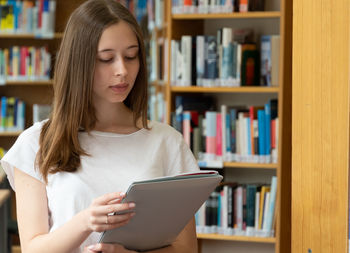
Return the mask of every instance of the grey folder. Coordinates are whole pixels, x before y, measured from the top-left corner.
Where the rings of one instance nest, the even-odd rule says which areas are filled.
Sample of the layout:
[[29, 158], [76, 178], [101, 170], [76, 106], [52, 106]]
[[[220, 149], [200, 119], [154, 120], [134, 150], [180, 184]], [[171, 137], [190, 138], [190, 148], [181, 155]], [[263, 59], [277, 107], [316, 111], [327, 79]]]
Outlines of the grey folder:
[[122, 227], [103, 232], [100, 238], [100, 242], [109, 243], [118, 243], [131, 250], [144, 251], [163, 247], [171, 244], [186, 225], [190, 221], [201, 206], [208, 198], [210, 194], [219, 184], [223, 177], [215, 171], [202, 171], [192, 174], [183, 174], [179, 176], [158, 178], [145, 181], [134, 182], [129, 188], [122, 202], [136, 202], [135, 215], [128, 224]]

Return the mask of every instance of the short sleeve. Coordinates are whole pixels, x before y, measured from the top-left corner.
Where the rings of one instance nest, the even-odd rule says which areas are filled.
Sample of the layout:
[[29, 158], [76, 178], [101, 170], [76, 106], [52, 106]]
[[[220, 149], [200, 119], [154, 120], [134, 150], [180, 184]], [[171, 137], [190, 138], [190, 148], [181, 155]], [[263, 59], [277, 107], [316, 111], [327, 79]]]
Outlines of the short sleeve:
[[11, 186], [13, 190], [15, 190], [14, 179], [14, 168], [19, 169], [25, 173], [42, 182], [44, 181], [40, 173], [35, 168], [35, 160], [39, 147], [39, 139], [41, 127], [41, 123], [36, 123], [36, 124], [24, 131], [17, 139], [13, 146], [12, 146], [1, 160], [1, 165], [6, 174]]
[[177, 133], [178, 135], [176, 139], [176, 144], [171, 146], [170, 152], [169, 157], [170, 155], [169, 163], [170, 161], [169, 167], [168, 165], [169, 171], [166, 173], [169, 175], [174, 175], [178, 174], [191, 172], [195, 172], [199, 171], [199, 167], [197, 161], [189, 147], [186, 143], [181, 135]]

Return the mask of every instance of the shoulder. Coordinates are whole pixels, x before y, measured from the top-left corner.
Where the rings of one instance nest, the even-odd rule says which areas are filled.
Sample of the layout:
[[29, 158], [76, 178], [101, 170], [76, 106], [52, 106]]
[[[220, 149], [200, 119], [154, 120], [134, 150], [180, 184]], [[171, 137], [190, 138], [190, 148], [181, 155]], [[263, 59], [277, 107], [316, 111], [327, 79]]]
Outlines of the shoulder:
[[150, 129], [150, 131], [157, 135], [162, 136], [169, 138], [172, 138], [180, 140], [182, 139], [182, 134], [175, 129], [171, 126], [167, 124], [159, 122], [154, 121], [150, 121], [149, 125]]
[[19, 135], [18, 140], [19, 141], [33, 141], [38, 142], [39, 140], [42, 127], [46, 122], [48, 120], [46, 120], [39, 122], [35, 123], [30, 127], [25, 130]]
[[150, 136], [152, 136], [153, 142], [157, 142], [165, 144], [167, 148], [171, 147], [171, 149], [181, 149], [184, 143], [184, 140], [182, 134], [176, 130], [176, 129], [169, 125], [164, 123], [159, 122], [151, 121], [149, 125], [150, 129]]

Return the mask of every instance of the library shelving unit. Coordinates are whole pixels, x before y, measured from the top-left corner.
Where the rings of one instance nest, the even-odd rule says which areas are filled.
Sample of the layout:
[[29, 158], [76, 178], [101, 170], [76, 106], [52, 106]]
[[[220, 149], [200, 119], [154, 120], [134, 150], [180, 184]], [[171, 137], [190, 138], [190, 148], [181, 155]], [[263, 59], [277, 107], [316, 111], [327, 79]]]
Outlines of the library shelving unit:
[[[228, 87], [217, 87], [213, 88], [190, 86], [188, 87], [172, 86], [169, 73], [166, 88], [167, 123], [171, 123], [171, 119], [170, 112], [175, 112], [175, 96], [179, 95], [196, 96], [200, 94], [212, 95], [220, 97], [221, 95], [232, 97], [233, 100], [238, 97], [247, 97], [247, 106], [249, 103], [249, 97], [268, 96], [278, 99], [279, 136], [278, 151], [278, 161], [274, 164], [266, 164], [227, 162], [222, 163], [226, 172], [236, 169], [249, 173], [249, 171], [272, 172], [277, 176], [276, 219], [275, 228], [275, 236], [267, 238], [261, 237], [233, 236], [229, 236], [218, 234], [197, 234], [199, 251], [204, 250], [201, 243], [205, 240], [216, 240], [216, 245], [220, 245], [220, 241], [259, 243], [273, 244], [275, 252], [290, 252], [291, 244], [291, 156], [291, 79], [292, 5], [292, 1], [282, 0], [266, 0], [266, 11], [258, 12], [214, 14], [172, 14], [170, 0], [165, 7], [166, 14], [167, 35], [168, 41], [180, 39], [182, 35], [189, 35], [193, 36], [206, 34], [208, 27], [214, 26], [218, 29], [224, 26], [233, 27], [238, 24], [246, 22], [250, 28], [256, 30], [260, 35], [264, 34], [264, 26], [274, 26], [280, 36], [279, 77], [279, 85], [275, 87], [254, 86]], [[169, 45], [169, 57], [168, 61], [169, 71], [171, 70], [171, 50]]]
[[[61, 39], [63, 35], [64, 28], [69, 15], [83, 0], [76, 0], [72, 1], [56, 1], [55, 24], [55, 32], [53, 38], [38, 38], [32, 34], [0, 34], [1, 48], [8, 48], [14, 46], [47, 46], [52, 58], [51, 69], [53, 69], [54, 59]], [[53, 96], [52, 81], [51, 79], [49, 80], [17, 81], [7, 81], [2, 85], [0, 85], [0, 95], [8, 97], [17, 97], [25, 102], [26, 106], [25, 111], [25, 128], [31, 126], [33, 121], [33, 111], [32, 113], [33, 104], [50, 104]], [[11, 147], [18, 136], [21, 132], [17, 131], [15, 132], [0, 132], [0, 146], [7, 150]], [[50, 74], [52, 78], [52, 73], [50, 73]]]
[[[12, 46], [47, 46], [52, 58], [51, 68], [53, 69], [54, 59], [61, 39], [63, 35], [64, 28], [70, 14], [84, 0], [63, 0], [56, 1], [55, 33], [52, 38], [37, 38], [31, 34], [0, 34], [1, 48], [8, 48]], [[12, 97], [17, 97], [25, 102], [26, 106], [25, 111], [25, 128], [30, 127], [33, 122], [33, 111], [32, 113], [33, 104], [50, 104], [53, 96], [52, 79], [44, 81], [6, 81], [4, 84], [0, 85], [0, 96]], [[16, 131], [14, 132], [0, 132], [0, 146], [6, 150], [12, 146], [19, 135], [22, 131]], [[11, 218], [16, 220], [15, 194], [12, 191], [11, 198]], [[12, 252], [20, 252], [18, 246], [12, 245]], [[13, 244], [17, 244], [18, 240], [14, 237]]]
[[[166, 111], [164, 111], [164, 100], [166, 92], [166, 77], [168, 72], [165, 60], [167, 51], [168, 44], [167, 40], [167, 26], [163, 21], [160, 25], [158, 20], [155, 24], [153, 28], [148, 31], [151, 35], [149, 39], [145, 38], [150, 44], [149, 48], [150, 54], [148, 54], [149, 68], [149, 103], [150, 119], [163, 122], [166, 120]], [[161, 94], [162, 99], [159, 99], [159, 94]], [[158, 1], [153, 4], [159, 4], [159, 1]], [[164, 7], [162, 12], [165, 13]], [[164, 13], [162, 16], [164, 17]]]

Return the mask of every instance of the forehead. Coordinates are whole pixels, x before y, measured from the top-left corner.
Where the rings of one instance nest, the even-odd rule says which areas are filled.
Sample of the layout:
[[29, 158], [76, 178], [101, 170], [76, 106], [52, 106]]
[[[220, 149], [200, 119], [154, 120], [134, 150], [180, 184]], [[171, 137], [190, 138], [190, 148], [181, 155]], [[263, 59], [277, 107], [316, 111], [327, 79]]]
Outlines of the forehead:
[[136, 35], [132, 29], [131, 28], [129, 24], [124, 21], [120, 21], [116, 24], [114, 24], [108, 27], [103, 31], [100, 39], [98, 45], [98, 51], [106, 49], [110, 49], [118, 51], [119, 50], [123, 50], [133, 45], [138, 45], [138, 41]]

